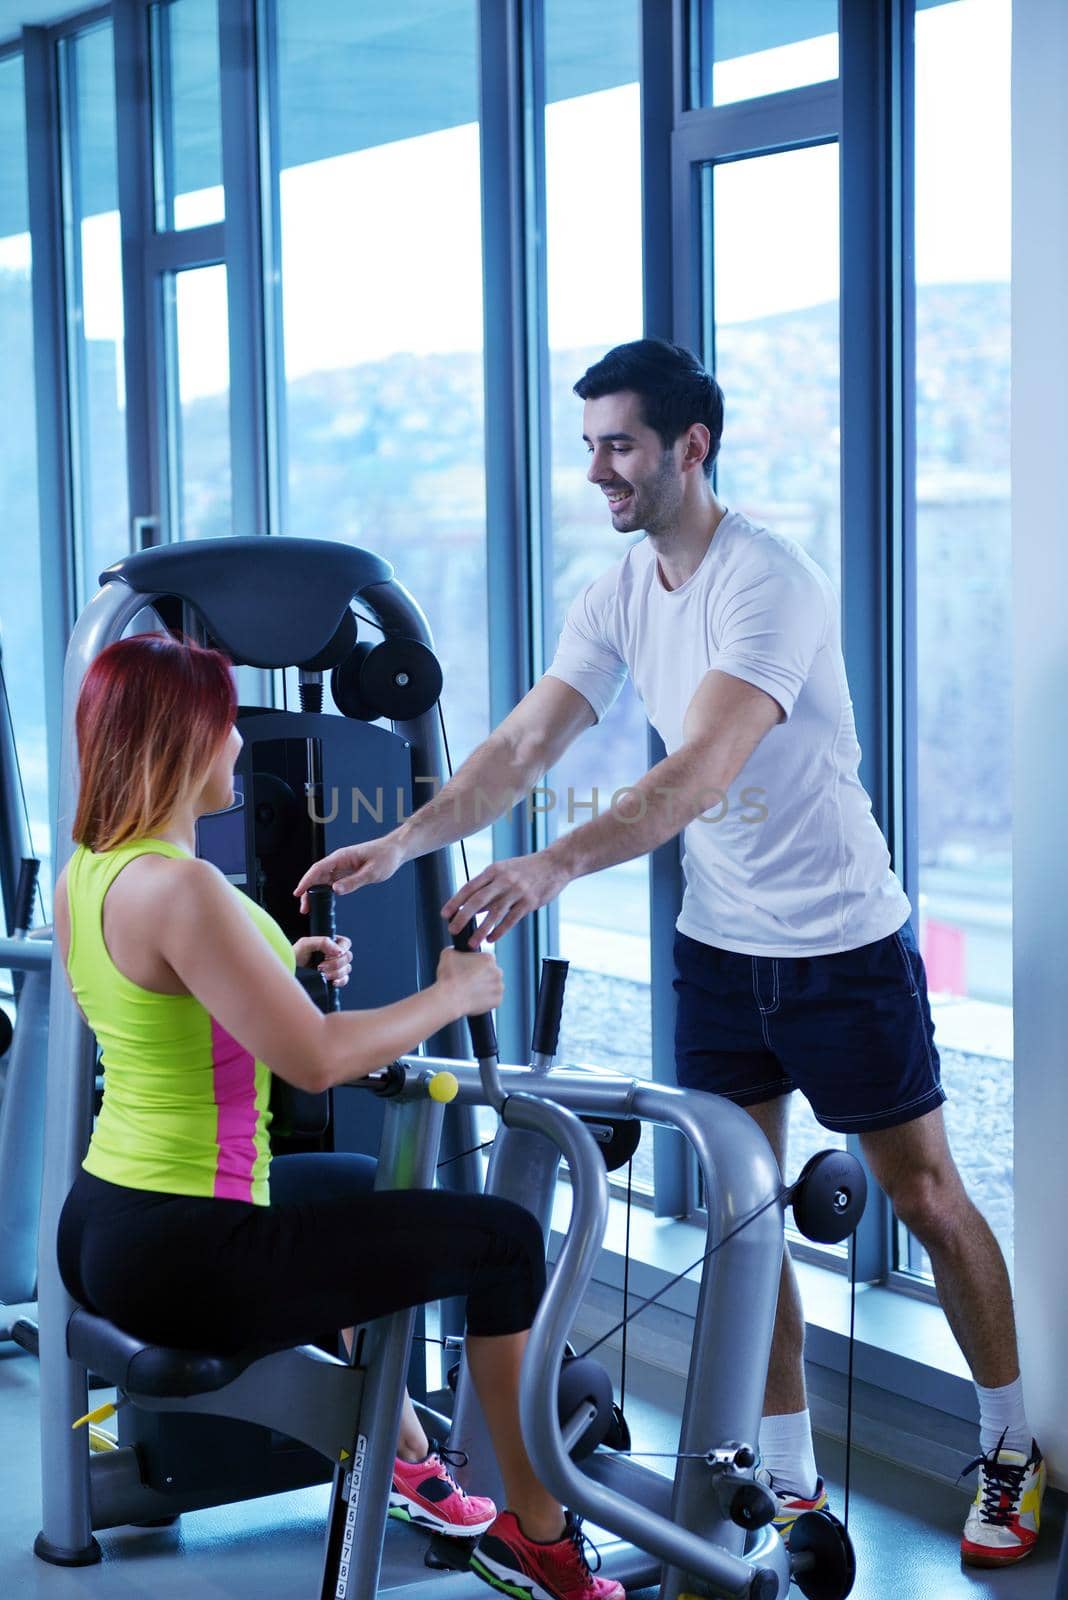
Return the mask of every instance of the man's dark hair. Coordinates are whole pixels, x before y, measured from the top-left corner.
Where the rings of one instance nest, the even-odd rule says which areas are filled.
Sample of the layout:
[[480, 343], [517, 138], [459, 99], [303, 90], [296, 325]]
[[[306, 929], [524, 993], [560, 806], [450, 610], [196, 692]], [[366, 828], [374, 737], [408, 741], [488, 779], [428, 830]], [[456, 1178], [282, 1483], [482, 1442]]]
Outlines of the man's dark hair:
[[710, 445], [702, 469], [710, 477], [721, 441], [724, 403], [720, 386], [688, 349], [659, 339], [642, 339], [615, 347], [586, 371], [574, 386], [574, 393], [583, 400], [599, 398], [622, 391], [636, 392], [641, 398], [644, 420], [659, 436], [665, 450], [669, 450], [693, 423], [700, 423], [709, 429]]

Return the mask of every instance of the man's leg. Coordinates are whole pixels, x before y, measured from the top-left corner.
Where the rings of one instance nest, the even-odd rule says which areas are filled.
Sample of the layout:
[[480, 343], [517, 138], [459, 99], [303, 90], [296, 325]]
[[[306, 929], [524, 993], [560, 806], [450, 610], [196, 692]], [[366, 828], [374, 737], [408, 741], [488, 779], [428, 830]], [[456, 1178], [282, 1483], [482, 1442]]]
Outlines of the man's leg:
[[[783, 1255], [781, 1282], [764, 1402], [764, 1416], [799, 1413], [808, 1407], [804, 1373], [805, 1320], [800, 1295], [788, 1248]], [[784, 1173], [792, 1097], [788, 1094], [744, 1108], [768, 1139], [780, 1168]]]
[[[824, 1503], [824, 1490], [816, 1469], [804, 1374], [805, 1315], [788, 1247], [784, 1254], [759, 1441], [763, 1467], [771, 1474], [771, 1486], [778, 1492], [779, 1506], [775, 1524], [786, 1536], [799, 1512]], [[745, 1108], [768, 1138], [780, 1168], [784, 1169], [788, 1136], [791, 1096], [787, 1094]]]
[[879, 1184], [890, 1199], [897, 1217], [913, 1232], [930, 1256], [939, 1298], [951, 1328], [969, 1364], [976, 1383], [990, 1389], [1011, 1384], [1020, 1376], [1011, 1288], [1002, 1252], [987, 1222], [968, 1197], [948, 1145], [941, 1107], [911, 1122], [860, 1136], [864, 1153]]
[[961, 1544], [962, 1558], [967, 1565], [994, 1567], [1012, 1564], [1029, 1554], [1038, 1536], [1045, 1469], [1027, 1423], [1020, 1378], [1012, 1294], [1004, 1258], [991, 1230], [966, 1193], [946, 1138], [941, 1107], [903, 1125], [860, 1135], [865, 1155], [898, 1216], [928, 1250], [942, 1307], [973, 1373], [979, 1398], [981, 1430], [978, 1489], [967, 1518]]

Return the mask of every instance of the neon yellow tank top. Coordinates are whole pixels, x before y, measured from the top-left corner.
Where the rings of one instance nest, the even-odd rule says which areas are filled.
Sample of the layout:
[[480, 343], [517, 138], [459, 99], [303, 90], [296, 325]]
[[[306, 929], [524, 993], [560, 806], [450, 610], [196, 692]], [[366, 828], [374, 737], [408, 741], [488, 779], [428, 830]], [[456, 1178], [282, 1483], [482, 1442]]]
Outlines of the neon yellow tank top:
[[[98, 855], [79, 845], [66, 869], [71, 937], [67, 963], [73, 992], [100, 1045], [105, 1071], [105, 1092], [83, 1167], [93, 1175], [118, 1185], [159, 1192], [268, 1204], [270, 1071], [243, 1048], [193, 996], [173, 996], [143, 989], [122, 974], [111, 959], [103, 937], [102, 916], [105, 895], [117, 875], [133, 858], [148, 853], [181, 859], [189, 853], [163, 840], [142, 839]], [[264, 909], [233, 887], [249, 919], [263, 933], [290, 973], [296, 968], [293, 951], [281, 928]]]

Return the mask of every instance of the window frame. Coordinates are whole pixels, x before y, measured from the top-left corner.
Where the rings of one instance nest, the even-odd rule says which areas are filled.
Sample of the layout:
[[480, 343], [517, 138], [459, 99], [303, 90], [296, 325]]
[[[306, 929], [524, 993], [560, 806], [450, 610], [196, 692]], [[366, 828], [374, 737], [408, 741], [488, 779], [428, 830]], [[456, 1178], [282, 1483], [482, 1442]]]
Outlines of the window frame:
[[[832, 140], [839, 142], [842, 210], [841, 340], [843, 597], [845, 651], [864, 759], [862, 775], [907, 893], [916, 900], [915, 639], [914, 375], [915, 289], [910, 263], [913, 214], [913, 26], [917, 0], [840, 0], [840, 78], [755, 99], [690, 110], [689, 0], [634, 0], [640, 4], [643, 285], [645, 332], [690, 342], [701, 332], [694, 183], [703, 164]], [[162, 502], [167, 435], [148, 419], [164, 415], [162, 277], [191, 266], [226, 265], [230, 315], [231, 461], [234, 530], [276, 533], [285, 529], [285, 450], [278, 273], [276, 62], [273, 0], [218, 0], [226, 222], [157, 235], [152, 166], [148, 0], [113, 0], [49, 28], [30, 28], [0, 53], [23, 55], [27, 104], [42, 561], [53, 576], [44, 594], [50, 785], [55, 816], [63, 650], [74, 619], [75, 480], [63, 259], [57, 42], [110, 18], [114, 27], [126, 326], [127, 450], [131, 519], [147, 543], [173, 536], [173, 510]], [[478, 0], [484, 249], [487, 524], [519, 530], [517, 538], [488, 541], [491, 720], [498, 722], [543, 668], [550, 644], [546, 632], [548, 374], [544, 240], [544, 13], [542, 0]], [[674, 1082], [671, 938], [683, 880], [676, 841], [656, 850], [649, 867], [653, 1080]], [[508, 1019], [502, 1018], [502, 1055], [527, 1058], [538, 957], [550, 947], [554, 912], [547, 910], [520, 927], [501, 953], [509, 980]], [[930, 1300], [934, 1289], [895, 1266], [891, 1207], [876, 1188], [855, 1247], [857, 1278]], [[655, 1213], [661, 1217], [689, 1215], [697, 1200], [695, 1165], [671, 1130], [655, 1129]], [[495, 854], [517, 854], [538, 846], [544, 824], [520, 810], [495, 827]], [[849, 1269], [807, 1246], [791, 1246], [833, 1272]], [[664, 754], [650, 731], [649, 764]]]

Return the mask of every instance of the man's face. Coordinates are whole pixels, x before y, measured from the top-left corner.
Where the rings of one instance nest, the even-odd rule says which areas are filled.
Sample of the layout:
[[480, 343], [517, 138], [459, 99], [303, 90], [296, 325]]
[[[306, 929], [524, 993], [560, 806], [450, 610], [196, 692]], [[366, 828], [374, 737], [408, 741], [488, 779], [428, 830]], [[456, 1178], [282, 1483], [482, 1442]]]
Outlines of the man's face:
[[583, 435], [590, 458], [587, 478], [605, 494], [615, 530], [622, 532], [668, 533], [676, 521], [682, 501], [682, 478], [675, 450], [665, 450], [658, 434], [644, 422], [641, 397], [630, 391], [622, 391], [585, 401]]

